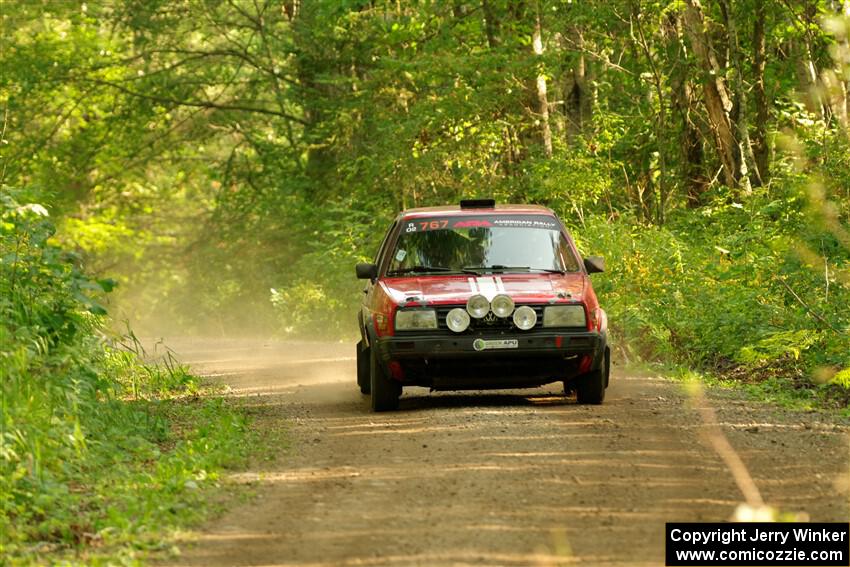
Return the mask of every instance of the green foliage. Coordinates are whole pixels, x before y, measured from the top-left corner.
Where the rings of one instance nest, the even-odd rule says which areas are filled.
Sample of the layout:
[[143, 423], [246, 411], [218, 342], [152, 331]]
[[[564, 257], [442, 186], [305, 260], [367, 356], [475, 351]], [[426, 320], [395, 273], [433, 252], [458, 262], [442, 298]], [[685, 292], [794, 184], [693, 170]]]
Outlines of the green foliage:
[[846, 390], [850, 390], [850, 367], [835, 374], [831, 381], [834, 384]]
[[[203, 387], [167, 353], [158, 364], [144, 364], [131, 334], [120, 345], [109, 330], [116, 320], [131, 319], [135, 329], [222, 335], [269, 333], [320, 338], [353, 337], [361, 284], [353, 278], [353, 263], [371, 259], [391, 219], [402, 208], [453, 203], [469, 195], [549, 205], [571, 226], [584, 252], [606, 255], [609, 272], [593, 277], [619, 347], [624, 354], [689, 364], [750, 384], [765, 396], [848, 405], [850, 263], [850, 145], [846, 109], [848, 19], [834, 17], [834, 2], [816, 0], [798, 8], [775, 0], [705, 3], [702, 10], [719, 68], [708, 72], [696, 56], [683, 13], [688, 3], [581, 0], [410, 2], [265, 1], [241, 2], [90, 1], [85, 3], [6, 0], [0, 24], [0, 471], [0, 554], [25, 562], [45, 550], [114, 549], [153, 544], [156, 531], [197, 515], [204, 490], [221, 467], [242, 456], [243, 422], [228, 406], [196, 399]], [[728, 91], [736, 147], [755, 153], [735, 156], [748, 170], [729, 188], [705, 94], [707, 77]], [[756, 152], [766, 160], [764, 175], [754, 176]], [[546, 106], [541, 106], [539, 78], [547, 80]], [[552, 156], [543, 142], [546, 124], [552, 138]], [[541, 54], [531, 48], [539, 24]]]
[[[146, 2], [121, 0], [114, 2], [8, 2], [0, 47], [0, 101], [4, 114], [2, 176], [6, 182], [34, 188], [57, 217], [58, 239], [85, 262], [90, 273], [114, 277], [121, 283], [112, 297], [116, 312], [149, 330], [167, 324], [184, 332], [227, 334], [327, 328], [325, 334], [348, 332], [339, 320], [348, 303], [350, 261], [372, 254], [384, 224], [401, 208], [458, 201], [462, 196], [495, 195], [499, 200], [546, 203], [579, 225], [595, 214], [662, 224], [671, 211], [710, 204], [723, 178], [702, 93], [702, 74], [683, 23], [686, 3], [546, 0], [536, 4], [501, 0], [424, 3], [406, 2]], [[823, 178], [829, 202], [847, 202], [847, 141], [835, 112], [826, 112], [817, 92], [837, 96], [823, 84], [810, 95], [802, 65], [839, 81], [846, 22], [830, 17], [831, 4], [818, 0], [798, 12], [776, 0], [745, 0], [725, 11], [719, 3], [702, 7], [712, 41], [729, 46], [717, 79], [726, 81], [734, 107], [732, 119], [750, 124], [750, 137], [764, 136], [775, 186], [801, 175]], [[553, 156], [545, 155], [536, 78], [546, 77]], [[758, 22], [763, 24], [766, 63], [763, 78], [749, 63], [737, 69], [733, 55], [748, 63], [757, 52], [753, 40]], [[736, 89], [738, 75], [749, 90], [763, 79], [766, 105]], [[543, 52], [535, 54], [531, 39], [539, 19]], [[738, 31], [737, 49], [729, 36], [732, 22]], [[758, 18], [759, 5], [770, 17]]]
[[[684, 3], [571, 1], [515, 2], [232, 2], [120, 2], [13, 4], [2, 24], [0, 98], [4, 111], [2, 174], [4, 180], [27, 186], [57, 215], [58, 240], [100, 277], [111, 275], [121, 284], [111, 296], [119, 313], [143, 314], [142, 327], [217, 334], [256, 333], [351, 335], [358, 284], [350, 277], [352, 263], [371, 256], [387, 223], [400, 208], [457, 202], [462, 196], [493, 195], [499, 200], [548, 204], [577, 228], [579, 237], [611, 253], [613, 267], [622, 259], [622, 286], [605, 289], [625, 327], [653, 339], [644, 347], [659, 356], [678, 356], [684, 348], [700, 364], [759, 366], [781, 359], [808, 369], [809, 353], [821, 351], [824, 364], [841, 364], [842, 319], [837, 306], [845, 287], [850, 152], [839, 84], [846, 80], [846, 19], [832, 17], [832, 4], [819, 0], [799, 10], [774, 0], [706, 4], [701, 10], [715, 51], [727, 53], [712, 71], [733, 103], [728, 117], [738, 146], [754, 155], [736, 155], [748, 171], [728, 189], [712, 116], [703, 99], [705, 67], [695, 54]], [[74, 275], [74, 266], [46, 248], [45, 262], [64, 275], [67, 295], [56, 294], [55, 343], [98, 323], [100, 284]], [[538, 77], [547, 80], [547, 119], [541, 110]], [[32, 317], [49, 319], [53, 304], [33, 305]], [[660, 311], [685, 314], [688, 324], [667, 323]], [[763, 177], [754, 175], [755, 152], [767, 157]], [[831, 329], [794, 298], [794, 292], [835, 327]], [[542, 138], [546, 120], [554, 151], [548, 156]], [[826, 281], [820, 286], [818, 262], [826, 262]], [[541, 54], [531, 48], [539, 24]], [[764, 72], [748, 62], [764, 58]], [[82, 304], [80, 315], [67, 302]]]
[[611, 204], [611, 194], [612, 176], [611, 165], [597, 157], [583, 153], [566, 150], [556, 159], [540, 159], [531, 163], [528, 183], [529, 187], [522, 199], [532, 202], [546, 205], [561, 210], [566, 218], [570, 218], [582, 223], [587, 215], [599, 212], [603, 203]]
[[130, 335], [129, 350], [105, 338], [105, 311], [100, 299], [115, 286], [114, 280], [92, 280], [79, 269], [77, 258], [50, 242], [54, 231], [44, 206], [20, 203], [4, 188], [0, 198], [0, 503], [0, 555], [13, 564], [42, 561], [47, 557], [94, 560], [99, 556], [131, 558], [147, 546], [155, 546], [163, 531], [203, 514], [204, 488], [216, 480], [221, 467], [235, 463], [246, 454], [244, 419], [220, 400], [196, 398], [200, 385], [168, 352], [158, 364], [144, 363], [138, 342]]
[[[846, 328], [844, 308], [850, 301], [850, 288], [845, 284], [832, 284], [827, 298], [823, 271], [802, 267], [798, 250], [806, 238], [828, 238], [830, 232], [814, 230], [808, 223], [801, 200], [791, 197], [779, 200], [762, 191], [741, 203], [726, 204], [723, 199], [698, 211], [678, 213], [664, 228], [623, 222], [610, 223], [596, 217], [578, 232], [583, 249], [606, 255], [610, 271], [598, 278], [597, 290], [609, 312], [609, 319], [620, 345], [645, 358], [676, 360], [753, 380], [772, 374], [795, 377], [811, 375], [822, 367], [850, 367], [850, 340]], [[850, 251], [837, 251], [831, 259], [835, 270], [846, 270], [850, 262]]]

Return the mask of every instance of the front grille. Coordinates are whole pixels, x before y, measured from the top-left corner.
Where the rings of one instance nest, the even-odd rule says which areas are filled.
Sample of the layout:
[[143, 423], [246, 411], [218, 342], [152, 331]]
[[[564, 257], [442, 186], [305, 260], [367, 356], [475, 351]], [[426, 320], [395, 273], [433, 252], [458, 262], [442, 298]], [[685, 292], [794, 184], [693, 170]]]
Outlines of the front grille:
[[[469, 328], [461, 334], [479, 331], [511, 331], [520, 332], [514, 324], [511, 316], [504, 318], [496, 317], [491, 311], [488, 315], [481, 319], [472, 318]], [[465, 305], [452, 305], [448, 306], [441, 306], [436, 308], [438, 326], [440, 330], [450, 331], [446, 323], [447, 314], [454, 308], [460, 308], [465, 309]], [[537, 320], [534, 329], [539, 329], [543, 327], [543, 313], [544, 305], [528, 305], [534, 309], [537, 315]]]

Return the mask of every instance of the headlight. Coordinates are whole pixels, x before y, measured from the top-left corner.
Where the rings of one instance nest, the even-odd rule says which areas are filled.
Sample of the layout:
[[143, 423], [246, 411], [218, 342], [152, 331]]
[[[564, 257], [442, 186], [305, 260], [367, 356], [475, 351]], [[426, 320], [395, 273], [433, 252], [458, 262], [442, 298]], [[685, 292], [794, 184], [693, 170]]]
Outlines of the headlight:
[[493, 312], [497, 317], [504, 318], [510, 316], [514, 309], [514, 303], [511, 297], [504, 295], [498, 295], [491, 301], [491, 308]]
[[446, 319], [446, 324], [451, 331], [458, 333], [462, 332], [468, 328], [470, 323], [470, 317], [464, 309], [460, 308], [455, 308], [448, 312]]
[[548, 306], [544, 308], [543, 327], [586, 327], [586, 316], [584, 307], [581, 305], [558, 305], [556, 306]]
[[420, 309], [414, 310], [400, 310], [396, 312], [395, 321], [395, 329], [400, 331], [407, 330], [434, 329], [438, 329], [436, 314], [435, 310], [430, 309], [426, 310]]
[[529, 330], [535, 326], [537, 319], [537, 315], [533, 308], [526, 306], [519, 306], [514, 312], [513, 317], [513, 321], [516, 326], [517, 327], [522, 330]]
[[490, 312], [490, 302], [482, 295], [476, 295], [469, 298], [466, 307], [467, 311], [471, 317], [478, 319], [485, 317]]

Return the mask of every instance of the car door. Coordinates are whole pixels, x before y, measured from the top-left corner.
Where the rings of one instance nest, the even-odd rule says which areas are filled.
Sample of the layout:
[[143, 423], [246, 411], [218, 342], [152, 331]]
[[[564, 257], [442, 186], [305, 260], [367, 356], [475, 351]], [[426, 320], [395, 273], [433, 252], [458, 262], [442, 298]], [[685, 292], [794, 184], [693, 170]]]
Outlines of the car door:
[[[363, 292], [364, 296], [362, 301], [360, 313], [358, 315], [359, 324], [361, 332], [361, 336], [367, 345], [369, 342], [369, 334], [367, 330], [373, 310], [374, 291], [377, 280], [375, 281], [367, 280]], [[380, 268], [384, 263], [389, 252], [388, 249], [394, 240], [393, 236], [398, 225], [398, 218], [392, 222], [385, 235], [374, 259], [374, 263]]]

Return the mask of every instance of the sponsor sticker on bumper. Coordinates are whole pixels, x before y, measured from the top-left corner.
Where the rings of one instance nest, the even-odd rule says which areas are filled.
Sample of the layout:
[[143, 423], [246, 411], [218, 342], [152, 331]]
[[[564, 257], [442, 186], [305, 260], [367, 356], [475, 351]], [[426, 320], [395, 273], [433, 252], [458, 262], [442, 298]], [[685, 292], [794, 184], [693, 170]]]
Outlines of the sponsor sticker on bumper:
[[473, 342], [473, 349], [476, 351], [480, 351], [494, 349], [509, 349], [518, 348], [518, 339], [497, 339], [493, 340], [475, 339]]

